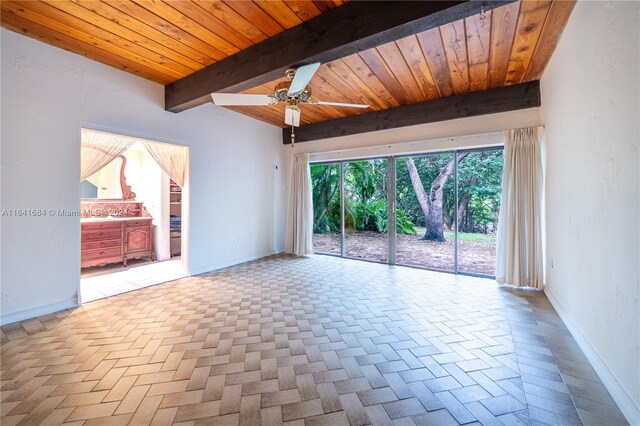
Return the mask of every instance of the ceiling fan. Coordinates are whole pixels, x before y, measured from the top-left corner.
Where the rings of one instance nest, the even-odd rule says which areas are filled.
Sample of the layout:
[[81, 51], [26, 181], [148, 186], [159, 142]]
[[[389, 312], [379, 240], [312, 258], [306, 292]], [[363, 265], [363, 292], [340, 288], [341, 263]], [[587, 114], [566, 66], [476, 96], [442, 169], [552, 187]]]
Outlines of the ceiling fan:
[[301, 110], [298, 105], [303, 104], [358, 108], [368, 108], [370, 105], [319, 101], [311, 98], [312, 94], [310, 89], [307, 86], [315, 74], [321, 64], [319, 63], [314, 63], [300, 67], [288, 69], [285, 73], [289, 80], [275, 85], [274, 95], [261, 94], [217, 93], [212, 93], [211, 96], [214, 104], [222, 106], [270, 106], [285, 102], [285, 124], [292, 126], [292, 145], [293, 147], [295, 136], [294, 129], [300, 125]]

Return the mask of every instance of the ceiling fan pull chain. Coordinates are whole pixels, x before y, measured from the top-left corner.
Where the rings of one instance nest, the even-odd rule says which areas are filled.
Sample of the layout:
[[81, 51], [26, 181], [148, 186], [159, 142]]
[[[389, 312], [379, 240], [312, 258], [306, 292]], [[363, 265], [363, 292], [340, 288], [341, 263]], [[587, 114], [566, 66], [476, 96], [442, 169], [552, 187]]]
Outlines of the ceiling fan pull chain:
[[295, 126], [292, 126], [291, 139], [291, 148], [295, 147], [294, 146], [295, 140]]

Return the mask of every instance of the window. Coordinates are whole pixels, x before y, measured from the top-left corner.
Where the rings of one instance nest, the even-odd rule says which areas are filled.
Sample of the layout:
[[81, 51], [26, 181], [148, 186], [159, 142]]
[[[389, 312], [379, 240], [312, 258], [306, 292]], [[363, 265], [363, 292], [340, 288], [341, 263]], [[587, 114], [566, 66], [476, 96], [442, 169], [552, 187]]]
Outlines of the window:
[[316, 252], [385, 263], [405, 265], [449, 272], [485, 276], [495, 275], [497, 222], [500, 204], [503, 158], [502, 147], [383, 158], [311, 164], [314, 210], [314, 248]]

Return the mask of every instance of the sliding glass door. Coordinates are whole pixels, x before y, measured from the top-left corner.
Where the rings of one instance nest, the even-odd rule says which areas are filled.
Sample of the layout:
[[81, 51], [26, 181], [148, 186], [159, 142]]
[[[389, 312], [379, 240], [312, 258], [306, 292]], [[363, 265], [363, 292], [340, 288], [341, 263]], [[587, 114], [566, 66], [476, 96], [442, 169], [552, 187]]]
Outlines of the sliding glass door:
[[344, 163], [344, 256], [379, 262], [388, 262], [388, 205], [387, 201], [388, 187], [387, 158], [347, 162]]
[[396, 206], [395, 210], [396, 222], [396, 263], [401, 264], [451, 272], [455, 271], [455, 236], [452, 228], [454, 209], [454, 191], [455, 153], [443, 153], [417, 156], [400, 157], [396, 159]]
[[315, 253], [320, 253], [340, 255], [341, 251], [341, 167], [340, 163], [331, 163], [329, 164], [312, 164], [310, 168], [312, 183], [313, 207], [313, 217], [314, 221], [313, 232], [313, 244]]
[[503, 160], [503, 148], [488, 148], [406, 156], [312, 164], [311, 169], [314, 209], [314, 248], [316, 252], [366, 260], [457, 273], [485, 276], [495, 275], [496, 251], [496, 234], [501, 191]]
[[503, 149], [494, 149], [492, 150], [478, 150], [457, 153], [459, 160], [457, 170], [458, 203], [457, 209], [458, 247], [458, 272], [485, 275], [494, 275], [496, 262], [496, 234], [500, 204], [503, 163]]

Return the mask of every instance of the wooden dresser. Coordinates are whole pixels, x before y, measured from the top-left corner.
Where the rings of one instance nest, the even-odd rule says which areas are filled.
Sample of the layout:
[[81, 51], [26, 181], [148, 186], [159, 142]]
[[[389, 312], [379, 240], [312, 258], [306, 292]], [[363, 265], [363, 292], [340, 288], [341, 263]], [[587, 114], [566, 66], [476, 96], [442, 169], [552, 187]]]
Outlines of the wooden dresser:
[[154, 231], [152, 222], [153, 218], [147, 215], [141, 202], [129, 201], [118, 201], [113, 203], [104, 202], [82, 203], [81, 234], [81, 267], [101, 266], [112, 263], [123, 263], [125, 267], [128, 260], [148, 257], [155, 261], [153, 242]]

